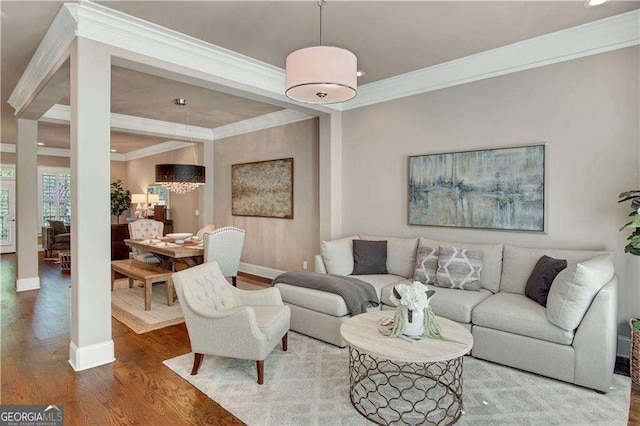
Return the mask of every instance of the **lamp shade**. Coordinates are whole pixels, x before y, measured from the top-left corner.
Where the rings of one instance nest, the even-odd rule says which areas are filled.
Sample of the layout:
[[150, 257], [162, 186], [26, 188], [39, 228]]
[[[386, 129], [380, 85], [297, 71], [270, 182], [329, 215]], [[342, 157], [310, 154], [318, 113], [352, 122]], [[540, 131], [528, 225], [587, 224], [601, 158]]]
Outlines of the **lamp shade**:
[[295, 51], [288, 55], [286, 61], [286, 95], [290, 98], [300, 102], [312, 104], [327, 104], [347, 101], [355, 97], [357, 93], [357, 58], [353, 53], [345, 49], [329, 46], [314, 46]]
[[159, 202], [160, 200], [160, 195], [158, 194], [148, 194], [148, 203], [151, 204], [155, 204]]
[[145, 194], [135, 194], [135, 193], [131, 195], [131, 203], [136, 205], [141, 204], [147, 203], [147, 195]]
[[182, 194], [193, 190], [200, 186], [205, 184], [205, 167], [203, 166], [184, 164], [160, 164], [155, 166], [155, 172], [156, 182], [169, 189], [170, 191]]

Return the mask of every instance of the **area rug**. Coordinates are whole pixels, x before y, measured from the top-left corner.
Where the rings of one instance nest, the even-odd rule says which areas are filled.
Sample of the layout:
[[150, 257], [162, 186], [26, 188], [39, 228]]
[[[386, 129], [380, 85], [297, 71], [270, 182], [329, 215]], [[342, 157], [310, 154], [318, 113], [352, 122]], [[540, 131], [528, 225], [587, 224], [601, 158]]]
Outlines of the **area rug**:
[[154, 284], [152, 288], [152, 303], [150, 311], [144, 311], [144, 288], [139, 286], [137, 281], [133, 288], [129, 288], [128, 279], [115, 280], [112, 296], [112, 316], [116, 319], [132, 329], [135, 333], [140, 334], [177, 324], [183, 323], [184, 320], [178, 299], [172, 306], [167, 306], [166, 295], [166, 284], [162, 283]]
[[[348, 351], [290, 331], [288, 352], [282, 352], [279, 344], [265, 361], [265, 385], [257, 385], [254, 361], [205, 356], [198, 375], [190, 376], [193, 358], [191, 353], [164, 361], [165, 365], [250, 426], [259, 425], [357, 425], [370, 423], [354, 410], [349, 400]], [[464, 413], [458, 425], [626, 425], [629, 407], [630, 378], [614, 375], [613, 388], [609, 393], [602, 395], [590, 390], [533, 374], [468, 357], [464, 358]]]

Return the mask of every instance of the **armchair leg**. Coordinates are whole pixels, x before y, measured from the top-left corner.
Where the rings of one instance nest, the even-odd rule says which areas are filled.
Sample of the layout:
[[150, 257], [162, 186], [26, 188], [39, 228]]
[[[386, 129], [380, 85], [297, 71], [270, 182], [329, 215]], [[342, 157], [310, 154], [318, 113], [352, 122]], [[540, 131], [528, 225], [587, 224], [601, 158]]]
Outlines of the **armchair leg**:
[[262, 385], [264, 382], [264, 360], [258, 360], [256, 361], [258, 380], [258, 384]]
[[286, 334], [282, 337], [282, 347], [283, 351], [287, 351], [288, 347], [288, 333], [284, 333]]
[[203, 354], [199, 353], [194, 353], [194, 362], [193, 367], [191, 373], [191, 375], [195, 375], [197, 374], [203, 359]]
[[235, 287], [237, 287], [237, 278], [236, 276], [232, 276], [232, 285]]

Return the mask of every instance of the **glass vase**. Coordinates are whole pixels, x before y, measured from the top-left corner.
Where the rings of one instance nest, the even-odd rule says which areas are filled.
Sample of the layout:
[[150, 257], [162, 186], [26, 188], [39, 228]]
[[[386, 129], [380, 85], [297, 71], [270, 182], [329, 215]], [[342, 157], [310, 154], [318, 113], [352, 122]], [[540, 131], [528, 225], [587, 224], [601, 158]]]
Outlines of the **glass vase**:
[[410, 336], [416, 337], [424, 335], [424, 310], [409, 310], [406, 306], [402, 306], [402, 313], [404, 321], [404, 327], [403, 334]]

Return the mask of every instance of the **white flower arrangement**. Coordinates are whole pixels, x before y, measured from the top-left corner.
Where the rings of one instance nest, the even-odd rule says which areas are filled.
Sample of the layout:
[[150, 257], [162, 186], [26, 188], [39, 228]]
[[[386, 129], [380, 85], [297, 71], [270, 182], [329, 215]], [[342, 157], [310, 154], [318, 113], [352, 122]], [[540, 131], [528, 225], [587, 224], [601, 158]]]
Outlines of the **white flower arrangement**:
[[429, 290], [427, 286], [417, 281], [415, 281], [410, 284], [399, 284], [394, 287], [391, 297], [392, 302], [397, 306], [402, 305], [413, 311], [416, 310], [423, 311], [429, 304], [430, 298], [435, 294], [435, 290]]

